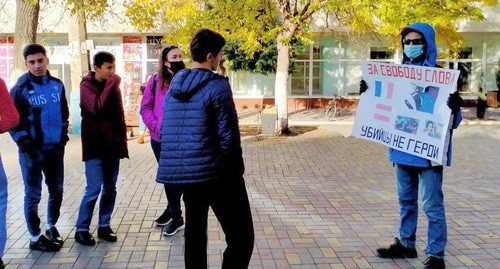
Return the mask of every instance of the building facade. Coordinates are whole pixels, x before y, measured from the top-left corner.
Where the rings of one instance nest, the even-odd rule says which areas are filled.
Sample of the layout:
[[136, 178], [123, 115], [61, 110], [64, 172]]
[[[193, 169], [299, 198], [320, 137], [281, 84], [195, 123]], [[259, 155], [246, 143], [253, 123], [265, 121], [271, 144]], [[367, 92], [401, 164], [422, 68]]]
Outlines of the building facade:
[[[332, 99], [334, 94], [342, 96], [347, 100], [352, 100], [352, 104], [356, 103], [361, 72], [360, 63], [364, 61], [380, 61], [398, 63], [401, 58], [401, 50], [389, 50], [389, 45], [384, 39], [354, 38], [344, 34], [337, 36], [322, 36], [313, 46], [309, 46], [297, 61], [298, 68], [289, 78], [288, 89], [289, 103], [293, 109], [322, 105], [322, 100]], [[162, 48], [160, 33], [138, 33], [128, 24], [115, 22], [111, 27], [100, 24], [88, 27], [88, 40], [94, 45], [89, 51], [91, 60], [96, 51], [104, 50], [109, 51], [117, 57], [117, 72], [122, 78], [122, 89], [126, 109], [130, 106], [132, 100], [147, 76], [155, 72], [158, 58]], [[475, 99], [480, 88], [484, 91], [498, 91], [496, 83], [496, 74], [499, 70], [500, 52], [500, 17], [500, 7], [485, 11], [487, 21], [467, 23], [458, 26], [467, 41], [456, 60], [446, 57], [448, 53], [444, 46], [439, 46], [439, 64], [443, 67], [462, 70], [462, 86], [459, 90], [464, 98]], [[273, 103], [274, 93], [274, 75], [260, 75], [243, 72], [228, 72], [238, 108], [258, 108], [267, 103]], [[67, 24], [54, 22], [54, 28], [40, 29], [39, 42], [47, 47], [50, 60], [49, 69], [53, 75], [62, 79], [67, 87], [68, 97], [74, 89], [70, 89], [70, 46], [66, 32]], [[13, 25], [8, 23], [9, 19], [0, 20], [0, 75], [11, 86], [14, 82], [9, 79], [12, 68], [14, 32]], [[41, 18], [45, 18], [42, 11]], [[45, 33], [50, 30], [50, 34]]]

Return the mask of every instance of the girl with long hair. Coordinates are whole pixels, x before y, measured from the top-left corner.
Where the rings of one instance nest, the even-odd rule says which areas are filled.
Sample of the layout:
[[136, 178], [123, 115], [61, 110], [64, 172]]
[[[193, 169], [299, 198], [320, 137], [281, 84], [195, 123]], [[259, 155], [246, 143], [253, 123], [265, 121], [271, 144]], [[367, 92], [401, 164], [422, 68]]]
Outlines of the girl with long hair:
[[[144, 122], [150, 131], [152, 149], [157, 161], [159, 160], [161, 147], [160, 133], [163, 114], [163, 104], [173, 77], [179, 71], [185, 68], [181, 53], [177, 46], [167, 45], [162, 51], [158, 63], [157, 73], [151, 77], [147, 84], [141, 104], [140, 113]], [[168, 203], [167, 207], [164, 211], [162, 215], [155, 220], [156, 226], [163, 226], [163, 235], [167, 236], [171, 236], [184, 228], [184, 222], [182, 216], [181, 206], [180, 202], [182, 194], [181, 190], [174, 187], [165, 187], [165, 191]]]

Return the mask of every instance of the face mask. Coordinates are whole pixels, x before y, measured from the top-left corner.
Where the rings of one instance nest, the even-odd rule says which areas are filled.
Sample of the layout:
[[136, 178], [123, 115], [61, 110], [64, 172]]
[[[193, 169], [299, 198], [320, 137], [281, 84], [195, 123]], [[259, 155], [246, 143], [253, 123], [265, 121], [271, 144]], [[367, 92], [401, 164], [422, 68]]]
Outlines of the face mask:
[[174, 75], [178, 72], [183, 69], [185, 69], [185, 65], [183, 61], [176, 61], [174, 62], [170, 62], [170, 69]]
[[423, 49], [424, 45], [405, 45], [403, 51], [405, 55], [413, 61], [416, 58], [422, 54], [423, 54]]

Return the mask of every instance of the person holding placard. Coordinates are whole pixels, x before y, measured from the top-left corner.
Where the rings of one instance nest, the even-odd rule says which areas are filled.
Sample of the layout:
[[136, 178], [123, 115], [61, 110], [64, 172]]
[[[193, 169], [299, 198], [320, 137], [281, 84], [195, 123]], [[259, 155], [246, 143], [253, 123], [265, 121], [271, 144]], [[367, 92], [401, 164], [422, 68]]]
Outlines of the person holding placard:
[[[428, 219], [428, 244], [424, 251], [427, 258], [424, 262], [425, 268], [445, 268], [444, 255], [447, 238], [446, 220], [442, 187], [443, 179], [443, 166], [430, 160], [394, 149], [389, 148], [389, 160], [394, 164], [400, 209], [400, 220], [399, 237], [395, 237], [395, 242], [387, 248], [381, 248], [377, 249], [378, 256], [384, 258], [417, 258], [417, 251], [415, 247], [418, 216], [418, 197], [419, 187], [421, 192], [423, 209]], [[436, 65], [437, 57], [437, 51], [435, 39], [435, 31], [431, 25], [419, 22], [410, 25], [402, 30], [403, 64], [440, 68]], [[447, 132], [446, 153], [443, 161], [447, 166], [451, 165], [451, 139], [453, 129], [457, 128], [462, 119], [460, 109], [462, 100], [457, 91], [449, 95], [447, 104], [452, 111], [452, 118]], [[360, 84], [360, 93], [365, 92], [368, 86], [363, 79]], [[414, 113], [424, 112], [431, 113], [425, 110], [417, 109]]]

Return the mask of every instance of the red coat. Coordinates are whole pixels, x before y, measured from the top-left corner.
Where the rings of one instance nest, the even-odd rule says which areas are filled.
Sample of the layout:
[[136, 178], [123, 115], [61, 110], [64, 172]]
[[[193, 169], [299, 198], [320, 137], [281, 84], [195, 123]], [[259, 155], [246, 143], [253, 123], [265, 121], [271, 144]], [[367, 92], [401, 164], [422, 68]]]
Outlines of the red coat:
[[88, 75], [83, 78], [80, 85], [80, 102], [82, 121], [82, 137], [82, 151], [83, 161], [96, 158], [128, 158], [128, 152], [126, 132], [126, 126], [121, 93], [119, 86], [121, 80], [118, 75], [113, 75], [103, 84], [99, 83], [95, 78], [95, 73], [91, 71]]
[[0, 133], [4, 133], [15, 127], [19, 124], [19, 115], [15, 107], [12, 99], [5, 84], [4, 80], [0, 78]]

